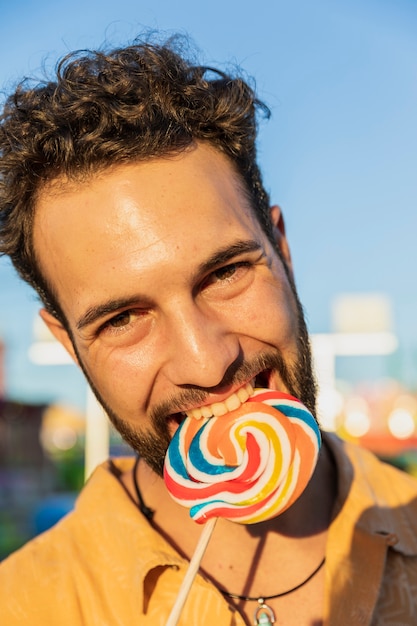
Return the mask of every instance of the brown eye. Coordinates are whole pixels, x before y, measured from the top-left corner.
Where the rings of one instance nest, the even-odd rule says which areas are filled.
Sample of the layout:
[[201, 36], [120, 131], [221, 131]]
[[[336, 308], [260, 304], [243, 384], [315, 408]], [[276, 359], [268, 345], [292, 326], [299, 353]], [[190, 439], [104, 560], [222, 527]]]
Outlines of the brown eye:
[[213, 274], [214, 277], [219, 280], [226, 280], [234, 275], [237, 269], [237, 265], [235, 264], [231, 264], [224, 267], [217, 269]]
[[108, 325], [113, 327], [115, 328], [119, 328], [129, 324], [131, 317], [131, 315], [129, 311], [125, 311], [117, 315], [110, 320], [109, 319]]
[[224, 297], [232, 297], [233, 293], [241, 287], [243, 288], [245, 283], [245, 276], [247, 279], [250, 275], [251, 264], [245, 260], [225, 265], [211, 271], [201, 284], [201, 290], [204, 291], [208, 290], [212, 293], [220, 293], [224, 294]]

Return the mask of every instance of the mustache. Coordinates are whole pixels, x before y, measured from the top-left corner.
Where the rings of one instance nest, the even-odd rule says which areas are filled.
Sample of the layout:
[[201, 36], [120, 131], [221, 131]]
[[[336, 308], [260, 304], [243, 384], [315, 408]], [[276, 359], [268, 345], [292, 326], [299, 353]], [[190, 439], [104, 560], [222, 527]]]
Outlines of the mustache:
[[215, 387], [206, 388], [198, 387], [190, 387], [171, 397], [155, 405], [150, 411], [150, 419], [156, 429], [166, 424], [167, 418], [174, 414], [205, 403], [210, 395], [223, 390], [228, 387], [235, 386], [239, 386], [254, 378], [263, 371], [268, 370], [274, 370], [278, 372], [282, 380], [289, 391], [294, 394], [294, 381], [291, 373], [286, 366], [283, 358], [278, 351], [260, 353], [249, 361], [243, 361], [233, 364], [229, 367], [220, 383]]

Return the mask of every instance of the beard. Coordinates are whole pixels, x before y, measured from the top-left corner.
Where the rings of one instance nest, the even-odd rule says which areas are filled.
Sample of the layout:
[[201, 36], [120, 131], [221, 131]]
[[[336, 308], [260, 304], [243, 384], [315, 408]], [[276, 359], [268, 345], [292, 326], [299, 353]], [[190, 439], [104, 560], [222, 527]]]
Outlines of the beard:
[[[288, 365], [278, 349], [263, 351], [250, 360], [237, 359], [228, 369], [218, 387], [238, 386], [254, 378], [262, 371], [271, 370], [277, 372], [289, 393], [300, 400], [315, 417], [316, 413], [316, 403], [317, 387], [313, 372], [310, 342], [303, 310], [296, 291], [295, 285], [285, 263], [284, 264], [295, 301], [297, 314], [297, 356], [294, 364]], [[214, 388], [207, 389], [191, 386], [183, 390], [179, 394], [156, 405], [149, 412], [151, 426], [146, 429], [132, 426], [113, 410], [105, 400], [88, 374], [72, 337], [72, 342], [81, 368], [96, 398], [123, 439], [159, 476], [163, 476], [164, 461], [171, 437], [167, 418], [181, 411], [184, 406], [203, 404]]]
[[[167, 417], [177, 412], [185, 405], [189, 405], [203, 403], [213, 389], [191, 388], [183, 390], [180, 394], [157, 405], [150, 412], [150, 419], [151, 425], [146, 429], [132, 426], [113, 410], [111, 406], [107, 403], [87, 373], [80, 359], [78, 359], [93, 392], [107, 414], [110, 420], [123, 439], [159, 476], [163, 476], [163, 469], [166, 453], [171, 440]], [[288, 367], [278, 349], [265, 351], [255, 356], [249, 361], [235, 362], [227, 371], [219, 387], [240, 385], [255, 377], [260, 372], [267, 370], [272, 370], [278, 373], [289, 393], [297, 398], [315, 415], [316, 403], [316, 383], [313, 373], [310, 343], [301, 305], [298, 304], [298, 355], [294, 365]]]

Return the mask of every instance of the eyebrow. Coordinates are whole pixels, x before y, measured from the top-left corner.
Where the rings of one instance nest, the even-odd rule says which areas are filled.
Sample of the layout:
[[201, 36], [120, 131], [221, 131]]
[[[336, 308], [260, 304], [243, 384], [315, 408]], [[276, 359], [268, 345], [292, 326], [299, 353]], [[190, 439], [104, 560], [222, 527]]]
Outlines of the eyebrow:
[[250, 253], [263, 251], [263, 249], [258, 241], [249, 239], [250, 240], [240, 240], [217, 251], [199, 266], [197, 271], [197, 275], [202, 275], [209, 272], [240, 255]]
[[[94, 323], [98, 320], [110, 314], [130, 307], [137, 306], [139, 300], [144, 305], [151, 304], [149, 298], [137, 294], [126, 298], [116, 298], [88, 308], [86, 312], [80, 317], [76, 323], [77, 330], [81, 330]], [[262, 246], [256, 240], [240, 240], [219, 250], [197, 267], [196, 276], [202, 276], [242, 254], [262, 251]]]
[[103, 317], [129, 307], [137, 306], [139, 298], [144, 303], [149, 300], [137, 295], [128, 298], [120, 298], [109, 300], [102, 304], [92, 306], [79, 318], [76, 324], [77, 330], [81, 330], [86, 327], [92, 324]]

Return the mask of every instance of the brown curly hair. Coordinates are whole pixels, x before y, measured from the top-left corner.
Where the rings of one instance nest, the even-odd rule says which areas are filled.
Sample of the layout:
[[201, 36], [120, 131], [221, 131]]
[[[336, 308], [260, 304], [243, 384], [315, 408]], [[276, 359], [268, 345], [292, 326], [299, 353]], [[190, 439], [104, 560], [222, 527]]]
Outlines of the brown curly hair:
[[20, 276], [36, 290], [47, 309], [65, 323], [57, 298], [41, 273], [33, 245], [33, 219], [37, 196], [45, 186], [60, 177], [76, 181], [84, 180], [96, 172], [116, 164], [147, 159], [181, 151], [196, 140], [208, 142], [229, 157], [244, 181], [255, 212], [263, 229], [270, 238], [269, 202], [256, 161], [257, 110], [269, 115], [267, 107], [257, 99], [253, 88], [239, 76], [228, 75], [219, 70], [191, 63], [180, 50], [184, 38], [174, 37], [161, 44], [143, 41], [108, 51], [82, 51], [69, 54], [57, 64], [55, 80], [33, 85], [32, 81], [24, 80], [6, 100], [0, 119], [0, 253], [9, 255]]

